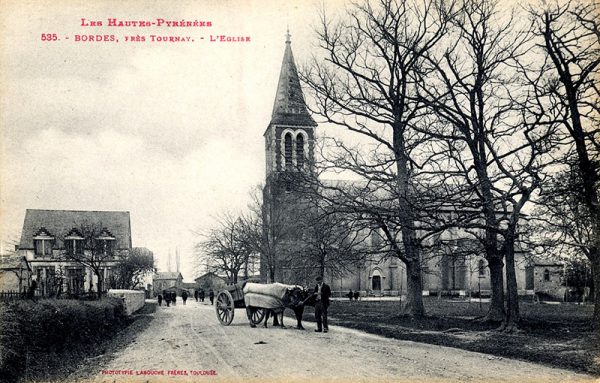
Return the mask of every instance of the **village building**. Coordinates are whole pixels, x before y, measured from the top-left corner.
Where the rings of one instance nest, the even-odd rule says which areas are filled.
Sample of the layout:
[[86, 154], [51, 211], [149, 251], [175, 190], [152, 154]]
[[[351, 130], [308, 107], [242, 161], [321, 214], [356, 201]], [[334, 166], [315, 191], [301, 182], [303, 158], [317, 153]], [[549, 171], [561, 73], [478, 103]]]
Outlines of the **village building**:
[[196, 282], [182, 282], [182, 286], [181, 287], [183, 292], [183, 290], [187, 291], [189, 297], [194, 297], [194, 294], [197, 290], [198, 292], [198, 286]]
[[12, 254], [4, 256], [0, 256], [0, 292], [8, 293], [9, 292], [20, 294], [25, 294], [30, 284], [32, 270], [30, 264], [25, 257], [17, 254]]
[[[127, 211], [91, 211], [27, 209], [17, 253], [26, 259], [32, 270], [32, 279], [36, 280], [37, 286], [36, 294], [44, 296], [55, 296], [64, 294], [68, 296], [78, 296], [85, 293], [107, 290], [111, 279], [112, 270], [124, 256], [128, 254], [132, 247], [130, 215]], [[94, 232], [94, 242], [103, 246], [105, 257], [99, 257], [99, 268], [102, 278], [100, 285], [97, 277], [92, 268], [73, 259], [88, 259], [93, 256], [89, 248], [85, 244], [88, 240], [86, 232]]]
[[154, 295], [162, 294], [162, 292], [166, 290], [176, 292], [179, 296], [183, 287], [183, 275], [179, 272], [172, 272], [168, 271], [166, 272], [158, 272], [153, 275], [153, 280], [152, 284], [154, 289]]
[[[263, 136], [265, 141], [266, 177], [263, 193], [265, 209], [265, 229], [268, 235], [272, 235], [273, 225], [293, 225], [298, 212], [306, 208], [301, 193], [297, 192], [295, 182], [302, 179], [298, 172], [310, 172], [314, 157], [317, 124], [309, 113], [305, 101], [291, 47], [291, 40], [288, 32], [271, 118]], [[491, 286], [489, 271], [482, 251], [464, 252], [466, 244], [459, 230], [449, 229], [434, 239], [449, 244], [443, 254], [424, 254], [422, 262], [422, 282], [424, 295], [455, 295], [460, 296], [489, 295]], [[344, 296], [349, 290], [358, 291], [363, 295], [377, 296], [406, 294], [406, 267], [400, 260], [392, 256], [372, 255], [354, 269], [337, 278], [326, 274], [325, 279], [330, 285], [335, 295]], [[539, 263], [532, 259], [524, 249], [518, 248], [515, 255], [517, 280], [519, 293], [532, 295], [536, 289], [559, 288], [561, 282], [558, 278], [548, 277], [548, 271], [552, 274], [556, 267], [543, 269], [543, 279], [539, 277], [541, 270]], [[275, 281], [294, 284], [311, 284], [313, 279], [300, 280], [297, 271], [288, 266], [289, 262], [278, 254], [276, 273], [272, 277], [267, 267], [268, 262], [262, 254], [260, 265], [261, 278], [263, 282]], [[366, 243], [377, 249], [382, 236], [373, 230]], [[302, 238], [298, 238], [295, 253], [290, 257], [302, 257]], [[287, 220], [275, 219], [277, 214], [287, 216]]]
[[199, 277], [195, 278], [195, 282], [198, 288], [203, 290], [206, 292], [212, 290], [216, 292], [222, 290], [227, 284], [227, 279], [222, 277], [212, 272], [208, 272]]

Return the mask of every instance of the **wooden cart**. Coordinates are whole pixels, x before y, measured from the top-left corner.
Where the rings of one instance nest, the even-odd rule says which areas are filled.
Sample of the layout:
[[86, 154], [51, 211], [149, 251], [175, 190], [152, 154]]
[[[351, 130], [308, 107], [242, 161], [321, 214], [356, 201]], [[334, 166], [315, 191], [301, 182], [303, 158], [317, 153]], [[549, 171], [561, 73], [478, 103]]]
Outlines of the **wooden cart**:
[[[228, 286], [217, 294], [215, 308], [217, 317], [221, 324], [226, 326], [230, 325], [234, 317], [235, 309], [240, 308], [246, 308], [244, 298], [243, 288], [244, 284], [240, 283]], [[254, 325], [259, 325], [264, 318], [266, 311], [264, 308], [259, 308], [253, 307], [246, 311], [249, 321]]]

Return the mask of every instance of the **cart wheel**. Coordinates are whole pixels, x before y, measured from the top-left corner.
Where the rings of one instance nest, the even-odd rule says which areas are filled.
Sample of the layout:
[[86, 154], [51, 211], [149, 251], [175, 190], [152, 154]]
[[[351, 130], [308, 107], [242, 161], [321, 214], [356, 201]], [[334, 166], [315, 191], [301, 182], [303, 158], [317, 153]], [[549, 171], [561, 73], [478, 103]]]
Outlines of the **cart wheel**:
[[253, 308], [251, 312], [251, 316], [250, 320], [252, 324], [257, 325], [261, 323], [265, 316], [265, 309], [263, 308]]
[[228, 291], [221, 291], [217, 296], [216, 303], [215, 307], [217, 316], [222, 325], [228, 326], [232, 321], [234, 317], [234, 303], [233, 299], [231, 295]]

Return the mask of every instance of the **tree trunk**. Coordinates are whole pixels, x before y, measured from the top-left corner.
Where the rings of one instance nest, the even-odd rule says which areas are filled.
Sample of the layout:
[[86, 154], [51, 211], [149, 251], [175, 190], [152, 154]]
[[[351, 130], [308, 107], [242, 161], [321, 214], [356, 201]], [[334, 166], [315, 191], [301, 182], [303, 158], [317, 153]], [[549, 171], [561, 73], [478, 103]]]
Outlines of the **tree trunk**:
[[589, 257], [591, 264], [592, 273], [593, 279], [593, 291], [594, 295], [592, 298], [595, 306], [594, 308], [593, 321], [594, 329], [596, 330], [596, 334], [600, 342], [600, 249], [594, 249], [595, 251], [590, 252]]
[[100, 272], [96, 272], [97, 280], [97, 298], [100, 299], [102, 295], [101, 286], [102, 288], [103, 283], [103, 279], [102, 270], [98, 271]]
[[407, 280], [407, 298], [404, 307], [404, 311], [410, 315], [417, 318], [425, 316], [425, 311], [422, 296], [422, 284], [421, 267], [420, 262], [410, 262], [406, 264]]
[[518, 288], [515, 271], [514, 250], [514, 235], [510, 233], [505, 237], [504, 253], [506, 264], [507, 302], [507, 310], [502, 329], [508, 332], [514, 331], [520, 319], [519, 313], [518, 292]]
[[269, 267], [269, 279], [268, 283], [274, 283], [275, 281], [275, 268], [273, 267]]
[[488, 265], [490, 270], [491, 300], [490, 307], [485, 319], [489, 321], [500, 322], [504, 320], [504, 295], [503, 264], [502, 259], [496, 257], [488, 258]]
[[398, 214], [402, 227], [402, 240], [406, 259], [407, 273], [407, 300], [404, 306], [405, 310], [412, 316], [417, 317], [421, 317], [425, 315], [425, 311], [422, 296], [422, 283], [420, 251], [417, 243], [416, 232], [414, 223], [413, 198], [409, 192], [410, 180], [410, 175], [408, 165], [409, 160], [406, 153], [406, 149], [405, 140], [403, 135], [405, 127], [398, 119], [393, 126], [393, 143], [396, 160], [397, 175], [396, 180], [399, 207]]

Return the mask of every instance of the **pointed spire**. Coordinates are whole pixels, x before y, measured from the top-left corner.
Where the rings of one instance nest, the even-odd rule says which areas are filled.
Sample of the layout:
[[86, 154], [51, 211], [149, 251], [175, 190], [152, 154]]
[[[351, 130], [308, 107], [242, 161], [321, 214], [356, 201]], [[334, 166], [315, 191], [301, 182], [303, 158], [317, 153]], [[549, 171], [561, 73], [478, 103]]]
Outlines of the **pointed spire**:
[[272, 115], [271, 124], [277, 124], [294, 125], [315, 126], [317, 125], [308, 112], [302, 91], [298, 74], [291, 47], [291, 37], [288, 27], [286, 35], [285, 49]]

